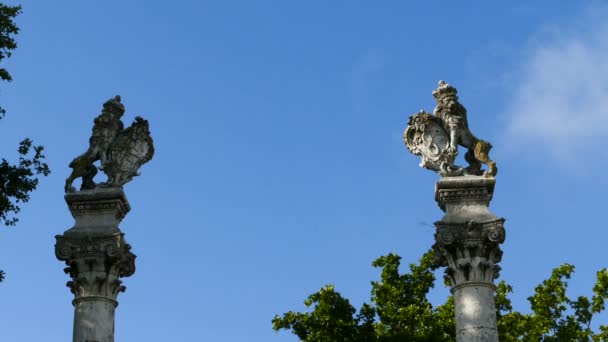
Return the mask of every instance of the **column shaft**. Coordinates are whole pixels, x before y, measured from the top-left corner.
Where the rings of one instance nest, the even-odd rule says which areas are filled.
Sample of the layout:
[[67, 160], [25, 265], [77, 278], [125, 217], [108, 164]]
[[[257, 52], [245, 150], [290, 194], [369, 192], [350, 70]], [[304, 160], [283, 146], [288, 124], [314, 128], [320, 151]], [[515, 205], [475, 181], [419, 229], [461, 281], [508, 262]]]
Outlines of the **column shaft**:
[[75, 307], [74, 321], [73, 342], [86, 342], [90, 341], [101, 342], [114, 342], [114, 315], [117, 302], [101, 297], [90, 297], [85, 299], [74, 300], [74, 309]]
[[454, 299], [457, 334], [456, 338], [458, 342], [483, 342], [498, 341], [498, 334], [496, 320], [496, 309], [494, 299], [494, 287], [483, 283], [471, 283], [458, 286], [453, 288], [452, 292]]

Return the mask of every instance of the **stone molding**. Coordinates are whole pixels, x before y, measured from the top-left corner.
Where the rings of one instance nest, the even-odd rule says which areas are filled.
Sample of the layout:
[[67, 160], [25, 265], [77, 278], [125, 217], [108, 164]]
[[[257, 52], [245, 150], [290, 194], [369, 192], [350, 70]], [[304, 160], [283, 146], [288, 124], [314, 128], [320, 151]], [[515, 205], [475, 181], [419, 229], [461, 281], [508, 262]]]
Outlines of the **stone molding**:
[[80, 217], [89, 213], [95, 213], [109, 211], [114, 212], [117, 220], [122, 220], [131, 209], [130, 205], [122, 189], [123, 188], [99, 188], [92, 190], [88, 190], [72, 193], [68, 193], [65, 195], [65, 199], [71, 213], [74, 218]]
[[466, 282], [458, 285], [452, 286], [450, 290], [452, 294], [462, 288], [471, 286], [476, 287], [485, 287], [489, 288], [493, 291], [495, 291], [497, 287], [493, 284], [485, 282], [477, 282], [469, 281], [471, 282]]
[[495, 185], [495, 179], [486, 177], [444, 177], [436, 183], [435, 199], [442, 210], [446, 211], [448, 204], [458, 204], [468, 202], [473, 202], [484, 205], [487, 207], [492, 199]]

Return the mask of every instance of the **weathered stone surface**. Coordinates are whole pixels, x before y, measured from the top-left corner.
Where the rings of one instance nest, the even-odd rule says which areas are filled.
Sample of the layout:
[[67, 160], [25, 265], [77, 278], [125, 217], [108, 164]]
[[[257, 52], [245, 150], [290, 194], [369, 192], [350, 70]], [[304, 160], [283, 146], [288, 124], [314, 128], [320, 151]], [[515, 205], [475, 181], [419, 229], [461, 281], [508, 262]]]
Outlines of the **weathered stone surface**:
[[441, 220], [435, 223], [436, 228], [434, 249], [437, 260], [441, 266], [446, 266], [445, 275], [446, 280], [452, 287], [455, 302], [457, 334], [457, 342], [479, 341], [498, 341], [496, 322], [496, 310], [493, 296], [495, 288], [492, 280], [498, 277], [500, 269], [498, 264], [503, 256], [499, 246], [505, 239], [504, 219], [497, 217], [489, 211], [488, 207], [493, 195], [495, 179], [481, 176], [468, 176], [466, 177], [444, 177], [436, 183], [435, 199], [445, 214]]
[[114, 342], [114, 322], [116, 302], [104, 302], [103, 299], [96, 299], [94, 300], [83, 300], [74, 303], [75, 309], [74, 322], [73, 341], [84, 342], [88, 342], [92, 341], [99, 342]]
[[446, 278], [452, 286], [460, 285], [464, 282], [492, 282], [498, 275], [500, 268], [497, 264], [501, 259], [502, 253], [498, 245], [505, 241], [504, 219], [497, 217], [489, 211], [488, 206], [492, 197], [496, 179], [483, 177], [444, 177], [436, 183], [436, 199], [441, 209], [445, 211], [444, 217], [439, 221], [435, 223], [436, 228], [434, 249], [440, 264], [447, 267], [446, 272]]
[[64, 233], [65, 236], [75, 238], [79, 237], [102, 236], [119, 233], [119, 229], [118, 225], [130, 210], [130, 205], [122, 189], [120, 188], [98, 188], [90, 190], [85, 190], [73, 193], [69, 193], [64, 196], [71, 213], [75, 220], [75, 225]]
[[[81, 190], [90, 190], [99, 187], [121, 187], [134, 177], [139, 175], [138, 170], [145, 163], [152, 159], [154, 152], [153, 141], [150, 134], [148, 121], [138, 116], [130, 127], [125, 129], [121, 118], [125, 111], [119, 95], [105, 102], [101, 114], [95, 118], [91, 136], [89, 140], [89, 148], [81, 155], [76, 158], [68, 165], [73, 169], [65, 184], [65, 192], [73, 192], [77, 190], [71, 185], [75, 179], [82, 177]], [[100, 161], [100, 169], [109, 177], [105, 183], [97, 184], [93, 180], [99, 169], [94, 163]]]
[[73, 304], [75, 308], [73, 342], [114, 342], [114, 312], [117, 305], [118, 294], [126, 289], [120, 278], [131, 276], [135, 271], [135, 256], [131, 251], [131, 247], [126, 241], [118, 225], [131, 208], [121, 188], [107, 188], [90, 190], [66, 194], [65, 198], [70, 210], [76, 221], [75, 225], [61, 235], [56, 236], [55, 254], [58, 259], [66, 263], [65, 271], [72, 279], [66, 283], [74, 295]]
[[[404, 134], [404, 141], [409, 151], [415, 155], [421, 156], [420, 166], [437, 172], [443, 176], [454, 176], [485, 175], [491, 177], [495, 176], [497, 172], [496, 163], [490, 159], [489, 154], [492, 145], [488, 142], [477, 138], [469, 129], [466, 109], [458, 100], [457, 89], [441, 80], [432, 94], [437, 103], [432, 115], [422, 110], [418, 113], [411, 116]], [[468, 148], [464, 158], [470, 165], [465, 168], [461, 167], [454, 164], [459, 145]], [[488, 170], [484, 172], [481, 168], [482, 163], [488, 165]]]
[[446, 280], [453, 286], [469, 282], [487, 282], [492, 283], [499, 275], [500, 268], [498, 264], [503, 256], [499, 246], [506, 236], [502, 224], [504, 219], [483, 224], [472, 223], [460, 225], [447, 225], [436, 223], [437, 231], [435, 237], [434, 249], [441, 266], [447, 266], [445, 273]]
[[484, 283], [469, 284], [452, 288], [452, 292], [454, 299], [454, 305], [458, 308], [456, 311], [457, 333], [457, 341], [468, 342], [494, 342], [498, 341], [498, 332], [496, 326], [496, 310], [494, 300], [494, 287]]

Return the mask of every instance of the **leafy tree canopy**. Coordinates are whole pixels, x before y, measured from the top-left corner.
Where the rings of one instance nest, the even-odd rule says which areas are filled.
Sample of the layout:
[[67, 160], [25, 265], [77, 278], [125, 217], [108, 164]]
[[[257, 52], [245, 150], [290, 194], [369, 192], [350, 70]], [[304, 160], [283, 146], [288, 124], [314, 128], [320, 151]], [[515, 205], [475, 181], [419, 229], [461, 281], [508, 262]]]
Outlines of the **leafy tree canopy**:
[[[376, 259], [372, 265], [382, 270], [380, 281], [372, 281], [370, 304], [364, 303], [358, 311], [329, 284], [307, 298], [304, 303], [308, 310], [304, 312], [290, 311], [274, 318], [272, 322], [275, 331], [289, 330], [304, 342], [364, 342], [429, 341], [455, 341], [454, 303], [451, 295], [443, 305], [433, 306], [426, 297], [435, 282], [434, 271], [437, 267], [433, 260], [432, 250], [423, 255], [418, 264], [410, 264], [408, 273], [399, 273], [400, 257], [395, 254], [389, 254]], [[550, 277], [535, 288], [535, 293], [527, 299], [531, 304], [531, 313], [525, 314], [513, 310], [508, 294], [512, 292], [512, 287], [503, 281], [498, 284], [495, 296], [500, 342], [518, 341], [536, 342], [541, 341], [608, 341], [608, 326], [602, 324], [596, 332], [591, 329], [592, 318], [605, 309], [605, 303], [608, 296], [608, 269], [599, 270], [591, 298], [584, 296], [572, 299], [566, 295], [567, 281], [574, 271], [574, 265], [564, 264], [554, 269]]]
[[[47, 176], [50, 172], [48, 165], [44, 161], [43, 146], [35, 146], [30, 138], [26, 138], [20, 142], [17, 151], [20, 160], [15, 164], [4, 158], [0, 160], [0, 223], [9, 226], [15, 225], [18, 219], [15, 215], [20, 211], [20, 204], [28, 202], [30, 193], [38, 186], [38, 175]], [[9, 6], [0, 3], [0, 61], [11, 56], [12, 52], [17, 46], [14, 36], [19, 32], [19, 28], [15, 25], [14, 19], [21, 11], [21, 6]], [[10, 82], [12, 78], [9, 72], [4, 68], [0, 68], [0, 80]], [[6, 114], [6, 110], [0, 106], [0, 120]], [[4, 277], [4, 272], [0, 271], [0, 282]]]

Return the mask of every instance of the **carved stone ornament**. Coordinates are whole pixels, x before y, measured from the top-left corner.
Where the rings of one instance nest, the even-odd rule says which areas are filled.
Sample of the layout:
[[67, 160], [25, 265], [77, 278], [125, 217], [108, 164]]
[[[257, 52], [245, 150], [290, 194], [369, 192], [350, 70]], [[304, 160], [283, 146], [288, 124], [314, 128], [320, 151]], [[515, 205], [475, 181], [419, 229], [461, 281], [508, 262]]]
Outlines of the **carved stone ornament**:
[[498, 264], [501, 260], [503, 254], [498, 245], [505, 241], [504, 218], [485, 222], [468, 222], [461, 224], [444, 224], [440, 222], [435, 223], [436, 227], [434, 251], [440, 266], [446, 266], [445, 278], [451, 286], [474, 282], [491, 284], [499, 275], [500, 268]]
[[102, 298], [114, 303], [117, 299], [118, 294], [126, 289], [122, 284], [121, 277], [128, 277], [135, 273], [135, 255], [130, 251], [131, 247], [124, 239], [124, 234], [119, 233], [112, 235], [85, 239], [81, 238], [71, 238], [64, 236], [56, 236], [55, 257], [65, 262], [68, 267], [64, 270], [73, 279], [66, 284], [75, 296], [75, 301], [91, 297]]
[[444, 217], [436, 223], [435, 243], [433, 247], [439, 265], [446, 266], [445, 277], [452, 287], [469, 283], [482, 283], [491, 285], [494, 279], [498, 277], [500, 268], [497, 264], [501, 261], [502, 253], [500, 246], [505, 240], [504, 218], [497, 217], [489, 211], [488, 207], [492, 198], [495, 184], [495, 178], [477, 177], [444, 177], [436, 183], [436, 199], [440, 207], [445, 213]]
[[448, 152], [449, 137], [443, 129], [442, 124], [439, 118], [421, 110], [418, 114], [411, 116], [404, 134], [404, 140], [409, 151], [415, 155], [422, 156], [420, 166], [437, 172], [445, 176], [454, 176], [464, 174], [464, 168], [453, 165], [457, 154], [449, 151]]
[[68, 284], [77, 299], [83, 297], [102, 297], [115, 301], [118, 293], [125, 290], [119, 278], [131, 276], [135, 271], [135, 256], [131, 251], [131, 247], [125, 240], [123, 234], [118, 226], [131, 208], [122, 188], [100, 188], [65, 194], [65, 199], [76, 224], [61, 235], [56, 236], [55, 254], [58, 259], [65, 262], [69, 267], [65, 269], [72, 279]]
[[[490, 143], [476, 138], [468, 128], [467, 112], [464, 106], [458, 102], [457, 89], [441, 80], [438, 87], [432, 92], [437, 104], [432, 115], [422, 110], [416, 114], [410, 116], [407, 128], [404, 133], [404, 139], [406, 146], [411, 153], [422, 157], [420, 166], [437, 172], [443, 176], [453, 176], [484, 175], [490, 177], [495, 176], [497, 172], [496, 163], [490, 159], [489, 152], [492, 147]], [[458, 145], [468, 148], [465, 159], [469, 164], [466, 168], [455, 165], [455, 159], [458, 154]], [[481, 168], [482, 163], [488, 165], [488, 170], [484, 172]]]
[[119, 134], [110, 146], [110, 159], [104, 164], [102, 164], [103, 170], [108, 176], [108, 185], [121, 185], [127, 183], [135, 176], [140, 176], [138, 170], [140, 166], [152, 159], [154, 152], [153, 141], [150, 135], [148, 121], [136, 116], [135, 122], [129, 127]]
[[[150, 135], [148, 121], [137, 116], [132, 125], [125, 130], [121, 118], [125, 110], [118, 95], [104, 103], [102, 113], [94, 121], [91, 138], [89, 140], [89, 147], [87, 151], [73, 160], [69, 165], [73, 169], [65, 184], [65, 192], [73, 192], [77, 190], [71, 185], [75, 179], [82, 177], [81, 190], [89, 190], [98, 187], [121, 187], [135, 176], [139, 175], [138, 170], [145, 163], [152, 159], [154, 152], [153, 140]], [[106, 183], [97, 184], [92, 180], [99, 170], [94, 163], [100, 161], [100, 168], [109, 177]]]

